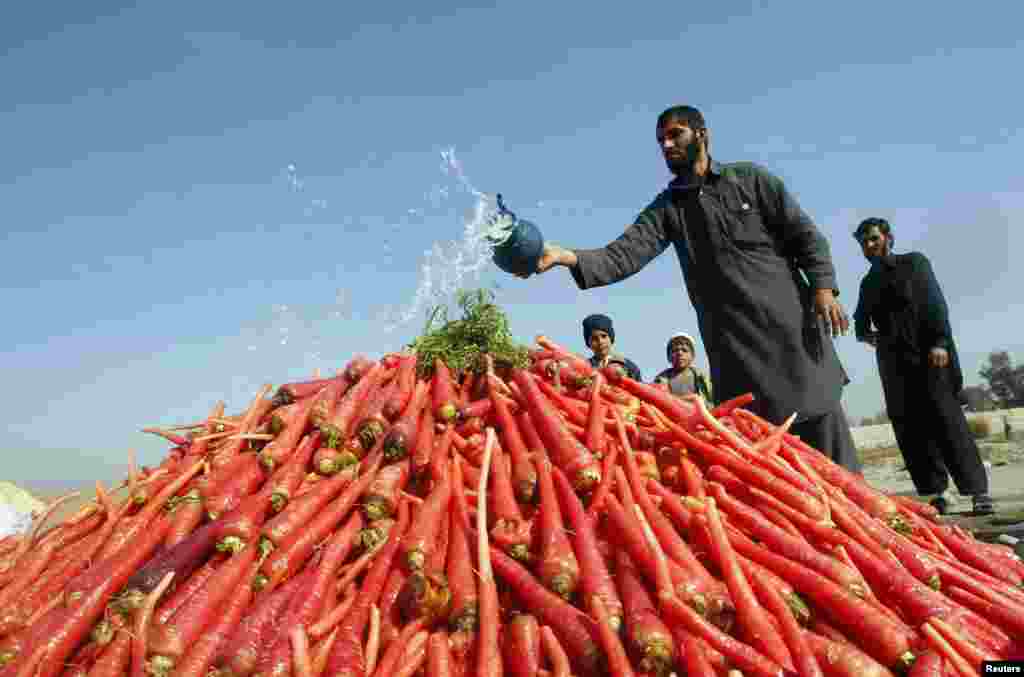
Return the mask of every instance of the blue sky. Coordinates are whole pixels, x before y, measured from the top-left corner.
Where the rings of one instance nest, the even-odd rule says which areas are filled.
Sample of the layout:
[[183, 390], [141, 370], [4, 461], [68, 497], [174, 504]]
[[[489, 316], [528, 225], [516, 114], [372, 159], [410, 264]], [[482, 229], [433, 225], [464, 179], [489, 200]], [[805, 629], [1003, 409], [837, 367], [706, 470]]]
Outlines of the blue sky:
[[[669, 178], [654, 144], [654, 118], [666, 106], [689, 102], [706, 112], [717, 160], [757, 160], [780, 175], [831, 240], [844, 303], [852, 310], [865, 264], [849, 233], [861, 217], [887, 216], [896, 227], [898, 249], [921, 249], [931, 257], [949, 301], [969, 383], [990, 349], [1007, 349], [1024, 360], [1019, 290], [1024, 206], [1022, 99], [1012, 64], [1024, 62], [1020, 32], [1024, 11], [1017, 4], [984, 2], [947, 9], [920, 2], [820, 3], [703, 3], [544, 3], [528, 1], [501, 5], [439, 3], [21, 3], [0, 11], [0, 126], [4, 161], [0, 165], [0, 300], [5, 320], [0, 342], [1, 478], [21, 481], [106, 479], [122, 475], [130, 448], [145, 462], [157, 461], [167, 445], [138, 432], [145, 425], [182, 423], [200, 418], [221, 398], [237, 412], [259, 388], [334, 370], [357, 352], [377, 356], [415, 337], [423, 318], [394, 328], [394, 318], [409, 309], [428, 262], [435, 288], [440, 261], [427, 251], [454, 252], [473, 201], [441, 155], [451, 147], [472, 187], [504, 193], [511, 208], [539, 224], [550, 239], [575, 247], [599, 246], [616, 237]], [[663, 367], [665, 336], [696, 327], [674, 255], [667, 253], [634, 278], [613, 287], [579, 293], [564, 270], [523, 282], [486, 267], [465, 282], [495, 289], [521, 341], [542, 333], [581, 350], [580, 318], [604, 311], [616, 320], [619, 349], [637, 361], [648, 378]], [[848, 336], [836, 344], [852, 379], [844, 398], [851, 416], [871, 415], [883, 407], [873, 354]]]

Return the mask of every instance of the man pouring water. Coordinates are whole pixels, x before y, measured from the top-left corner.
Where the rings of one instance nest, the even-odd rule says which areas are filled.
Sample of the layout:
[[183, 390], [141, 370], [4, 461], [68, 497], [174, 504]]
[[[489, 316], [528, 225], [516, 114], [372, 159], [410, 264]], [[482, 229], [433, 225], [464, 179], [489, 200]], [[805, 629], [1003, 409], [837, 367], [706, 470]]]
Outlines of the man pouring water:
[[580, 290], [613, 284], [638, 272], [672, 244], [676, 251], [709, 359], [716, 400], [721, 401], [752, 391], [756, 397], [750, 408], [776, 424], [797, 413], [791, 432], [848, 469], [859, 471], [859, 462], [841, 402], [842, 389], [849, 381], [830, 339], [848, 331], [849, 319], [837, 299], [838, 291], [828, 242], [776, 175], [753, 163], [720, 164], [710, 157], [708, 131], [701, 113], [691, 106], [677, 106], [664, 111], [656, 122], [656, 139], [674, 179], [615, 241], [599, 249], [570, 249], [548, 242], [539, 247], [533, 269], [515, 271], [523, 278], [561, 266], [567, 267]]

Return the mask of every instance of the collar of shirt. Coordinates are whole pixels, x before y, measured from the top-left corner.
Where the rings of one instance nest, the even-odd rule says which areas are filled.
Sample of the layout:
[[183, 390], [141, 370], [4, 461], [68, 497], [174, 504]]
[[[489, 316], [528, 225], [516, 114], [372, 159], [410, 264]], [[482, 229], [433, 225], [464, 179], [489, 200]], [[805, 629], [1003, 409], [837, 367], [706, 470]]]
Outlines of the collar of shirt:
[[[674, 190], [688, 190], [697, 188], [705, 183], [707, 177], [697, 177], [691, 174], [678, 176], [669, 183], [669, 189]], [[709, 166], [709, 174], [718, 177], [722, 174], [721, 164], [711, 158]]]

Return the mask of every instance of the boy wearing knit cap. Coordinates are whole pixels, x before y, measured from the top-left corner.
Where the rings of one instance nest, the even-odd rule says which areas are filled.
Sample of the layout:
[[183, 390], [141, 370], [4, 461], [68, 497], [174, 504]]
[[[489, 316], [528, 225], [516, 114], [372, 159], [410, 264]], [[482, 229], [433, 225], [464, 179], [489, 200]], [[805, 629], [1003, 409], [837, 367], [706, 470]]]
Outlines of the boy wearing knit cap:
[[695, 354], [695, 343], [693, 337], [685, 333], [676, 333], [670, 337], [666, 349], [667, 358], [671, 366], [657, 375], [654, 382], [665, 384], [674, 395], [681, 396], [692, 394], [700, 394], [706, 401], [711, 401], [711, 386], [707, 376], [693, 365]]
[[617, 353], [613, 353], [612, 348], [615, 341], [615, 333], [612, 321], [609, 317], [599, 314], [593, 314], [583, 319], [583, 333], [586, 344], [592, 350], [593, 354], [589, 361], [592, 366], [599, 368], [615, 363], [622, 366], [627, 376], [636, 381], [642, 381], [640, 369], [633, 361]]

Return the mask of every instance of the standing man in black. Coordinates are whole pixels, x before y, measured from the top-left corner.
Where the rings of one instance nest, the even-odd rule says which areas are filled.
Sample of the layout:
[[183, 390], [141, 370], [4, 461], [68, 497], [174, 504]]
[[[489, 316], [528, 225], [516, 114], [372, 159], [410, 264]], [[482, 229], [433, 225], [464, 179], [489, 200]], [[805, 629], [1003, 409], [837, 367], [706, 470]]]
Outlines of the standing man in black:
[[921, 496], [936, 495], [930, 502], [943, 514], [949, 508], [945, 495], [951, 474], [961, 495], [972, 495], [975, 514], [991, 514], [994, 510], [988, 491], [988, 478], [959, 401], [963, 380], [945, 299], [928, 259], [922, 253], [892, 254], [894, 238], [890, 224], [885, 219], [869, 218], [860, 223], [854, 234], [872, 267], [861, 283], [859, 300], [855, 315], [855, 331], [857, 339], [875, 346], [887, 409], [900, 449], [917, 491]]
[[838, 291], [828, 242], [780, 179], [761, 166], [747, 162], [720, 164], [710, 157], [709, 131], [699, 110], [686, 105], [666, 109], [656, 121], [656, 140], [674, 179], [614, 242], [598, 249], [569, 249], [547, 242], [535, 271], [540, 274], [556, 266], [566, 266], [581, 290], [611, 284], [629, 278], [672, 245], [676, 252], [709, 360], [716, 400], [723, 401], [752, 391], [755, 396], [751, 409], [778, 425], [795, 412], [799, 416], [790, 430], [834, 461], [857, 473], [861, 467], [841, 402], [842, 389], [848, 381], [831, 339], [847, 331], [849, 321], [837, 297]]

